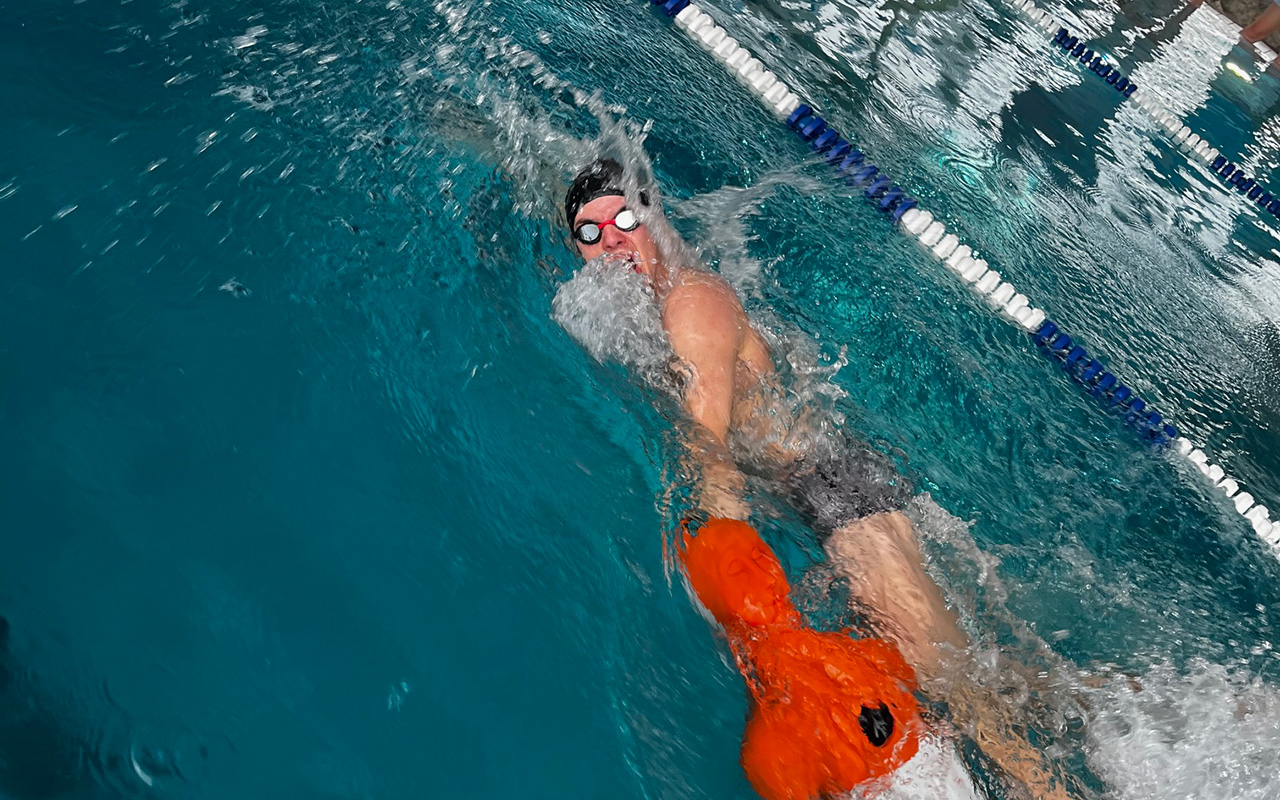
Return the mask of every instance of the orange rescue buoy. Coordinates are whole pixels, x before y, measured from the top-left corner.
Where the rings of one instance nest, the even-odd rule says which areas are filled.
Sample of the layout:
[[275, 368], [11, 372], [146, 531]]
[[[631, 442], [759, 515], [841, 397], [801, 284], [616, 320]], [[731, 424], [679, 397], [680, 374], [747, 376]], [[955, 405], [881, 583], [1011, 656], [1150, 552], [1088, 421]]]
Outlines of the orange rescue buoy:
[[751, 526], [738, 520], [712, 519], [694, 537], [685, 532], [680, 553], [691, 585], [703, 605], [726, 630], [738, 667], [746, 680], [752, 702], [741, 753], [743, 768], [756, 791], [766, 800], [809, 800], [848, 792], [872, 779], [887, 775], [916, 754], [923, 725], [914, 695], [915, 676], [894, 645], [880, 640], [853, 640], [848, 633], [822, 632], [806, 627], [789, 598], [789, 585], [776, 555]]

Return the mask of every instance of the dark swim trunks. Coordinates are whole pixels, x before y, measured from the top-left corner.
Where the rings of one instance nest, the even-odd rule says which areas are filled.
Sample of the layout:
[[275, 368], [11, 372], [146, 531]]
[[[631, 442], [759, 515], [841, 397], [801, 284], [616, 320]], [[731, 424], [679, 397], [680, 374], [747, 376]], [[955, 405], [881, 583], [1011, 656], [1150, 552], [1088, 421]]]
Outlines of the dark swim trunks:
[[846, 439], [833, 455], [804, 458], [794, 464], [787, 477], [787, 485], [793, 501], [822, 541], [850, 521], [876, 513], [903, 509], [910, 496], [910, 488], [902, 477], [898, 475], [886, 457], [857, 442]]

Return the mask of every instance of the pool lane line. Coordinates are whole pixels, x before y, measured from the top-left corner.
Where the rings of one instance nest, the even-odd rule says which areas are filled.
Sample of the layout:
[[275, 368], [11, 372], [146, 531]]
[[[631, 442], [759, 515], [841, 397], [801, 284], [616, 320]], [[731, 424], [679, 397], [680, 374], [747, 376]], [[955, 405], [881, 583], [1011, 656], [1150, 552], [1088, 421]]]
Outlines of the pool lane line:
[[[863, 189], [863, 196], [895, 223], [898, 230], [916, 239], [925, 249], [985, 300], [999, 318], [1031, 335], [1039, 350], [1060, 363], [1064, 371], [1109, 410], [1113, 411], [1156, 447], [1172, 444], [1171, 451], [1187, 459], [1233, 502], [1236, 510], [1275, 551], [1280, 555], [1280, 521], [1273, 525], [1268, 511], [1219, 466], [1209, 462], [1207, 455], [1110, 373], [1041, 309], [1035, 307], [981, 257], [893, 182], [773, 72], [689, 0], [649, 0], [695, 42], [711, 54], [736, 78], [747, 87], [761, 103], [844, 178]], [[1059, 25], [1051, 17], [1024, 0], [1015, 0], [1046, 33]], [[1205, 144], [1203, 151], [1190, 148], [1196, 154], [1214, 152]], [[1183, 135], [1180, 147], [1191, 139]]]
[[[1143, 97], [1134, 102], [1154, 118], [1179, 147], [1193, 154], [1229, 185], [1274, 217], [1280, 218], [1280, 193], [1274, 194], [1214, 148], [1171, 115], [1146, 103]], [[1071, 35], [1065, 27], [1060, 27], [1052, 42], [1072, 58], [1118, 91], [1127, 99], [1135, 93], [1137, 86], [1077, 37]], [[1019, 8], [1030, 4], [1023, 0], [1021, 5], [1015, 0]]]
[[[1029, 0], [1010, 0], [1013, 6], [1028, 16], [1032, 23], [1047, 33], [1057, 29], [1051, 43], [1122, 95], [1122, 99], [1130, 99], [1163, 129], [1176, 146], [1198, 159], [1239, 193], [1271, 215], [1280, 219], [1280, 192], [1271, 192], [1179, 120], [1138, 93], [1138, 85], [1126, 77], [1100, 53], [1096, 53], [1079, 37], [1074, 37], [1050, 15], [1039, 9]], [[1213, 487], [1221, 490], [1265, 542], [1280, 553], [1280, 521], [1272, 523], [1266, 506], [1257, 503], [1252, 494], [1240, 491], [1239, 482], [1227, 475], [1222, 467], [1209, 461], [1204, 451], [1185, 438], [1175, 436], [1175, 452], [1189, 460], [1210, 482]], [[1097, 394], [1096, 385], [1089, 392]]]
[[1114, 65], [1108, 63], [1106, 57], [1101, 51], [1095, 52], [1082, 37], [1074, 36], [1049, 15], [1039, 9], [1029, 0], [1009, 0], [1014, 7], [1028, 16], [1032, 23], [1046, 32], [1057, 29], [1051, 42], [1076, 62], [1120, 93], [1123, 99], [1130, 99], [1162, 128], [1176, 146], [1192, 155], [1248, 200], [1273, 217], [1280, 219], [1280, 191], [1273, 192], [1223, 155], [1207, 141], [1194, 132], [1176, 117], [1146, 98], [1138, 90], [1137, 84], [1131, 81]]

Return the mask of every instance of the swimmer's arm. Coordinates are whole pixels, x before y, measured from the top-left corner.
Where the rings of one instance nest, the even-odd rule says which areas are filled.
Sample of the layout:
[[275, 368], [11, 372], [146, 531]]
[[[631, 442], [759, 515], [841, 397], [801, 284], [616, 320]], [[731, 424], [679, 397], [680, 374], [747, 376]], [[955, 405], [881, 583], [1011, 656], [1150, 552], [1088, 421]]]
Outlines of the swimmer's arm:
[[683, 437], [686, 450], [685, 471], [687, 475], [697, 476], [697, 506], [711, 517], [747, 520], [751, 511], [743, 499], [745, 480], [725, 445], [714, 438], [709, 430], [701, 425], [693, 424]]
[[734, 395], [734, 378], [743, 336], [744, 313], [728, 288], [699, 282], [682, 285], [672, 290], [664, 306], [663, 323], [674, 352], [689, 372], [683, 404], [698, 427], [685, 441], [701, 472], [701, 507], [714, 516], [745, 519], [749, 513], [741, 498], [745, 482], [728, 452], [727, 445]]
[[699, 282], [684, 284], [672, 290], [663, 308], [663, 322], [674, 352], [689, 370], [690, 379], [687, 383], [684, 404], [695, 421], [707, 428], [720, 444], [726, 444], [731, 420], [736, 365], [743, 338], [743, 313], [735, 298], [719, 286]]

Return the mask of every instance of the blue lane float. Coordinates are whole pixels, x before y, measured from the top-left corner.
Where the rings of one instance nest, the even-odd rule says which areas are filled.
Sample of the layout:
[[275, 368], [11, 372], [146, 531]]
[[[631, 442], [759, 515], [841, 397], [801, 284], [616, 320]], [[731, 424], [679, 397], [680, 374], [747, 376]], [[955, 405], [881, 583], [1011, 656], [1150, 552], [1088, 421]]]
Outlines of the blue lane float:
[[1101, 55], [1097, 55], [1082, 42], [1079, 37], [1071, 36], [1067, 28], [1060, 28], [1052, 41], [1071, 57], [1087, 67], [1093, 73], [1127, 99], [1137, 90], [1138, 85], [1120, 73], [1118, 69], [1106, 63]]
[[[863, 196], [983, 299], [1003, 321], [1025, 330], [1042, 353], [1059, 363], [1064, 373], [1152, 444], [1183, 456], [1225, 494], [1258, 535], [1280, 554], [1280, 523], [1272, 524], [1267, 507], [1260, 505], [1200, 449], [1111, 372], [1042, 310], [1035, 307], [968, 245], [910, 197], [813, 108], [715, 22], [713, 18], [686, 0], [650, 0], [651, 4], [673, 20], [688, 37], [710, 53], [808, 147], [849, 184], [862, 188]], [[1215, 162], [1221, 154], [1166, 113], [1153, 107], [1140, 95], [1138, 86], [1028, 0], [1011, 0], [1047, 34], [1057, 30], [1054, 43], [1082, 63], [1108, 85], [1155, 117], [1179, 146], [1191, 151], [1207, 165]], [[1239, 173], [1238, 168], [1222, 159], [1218, 170], [1240, 193], [1276, 214], [1280, 209], [1280, 198]]]
[[1280, 218], [1280, 198], [1264, 187], [1253, 178], [1248, 177], [1244, 170], [1228, 160], [1223, 156], [1219, 155], [1211, 162], [1211, 170], [1221, 177], [1227, 184], [1271, 215]]
[[895, 184], [874, 165], [866, 163], [864, 153], [857, 150], [807, 104], [801, 103], [785, 118], [785, 124], [804, 141], [809, 142], [813, 151], [826, 157], [826, 162], [854, 186], [865, 187], [863, 197], [872, 202], [878, 210], [889, 215], [892, 221], [898, 222], [904, 213], [918, 205], [917, 201], [906, 196], [904, 190]]
[[1046, 356], [1060, 362], [1063, 370], [1106, 408], [1114, 412], [1127, 424], [1135, 428], [1149, 441], [1161, 445], [1171, 443], [1179, 438], [1178, 430], [1128, 387], [1122, 383], [1069, 335], [1062, 331], [1056, 322], [1046, 319], [1032, 336], [1033, 340]]

